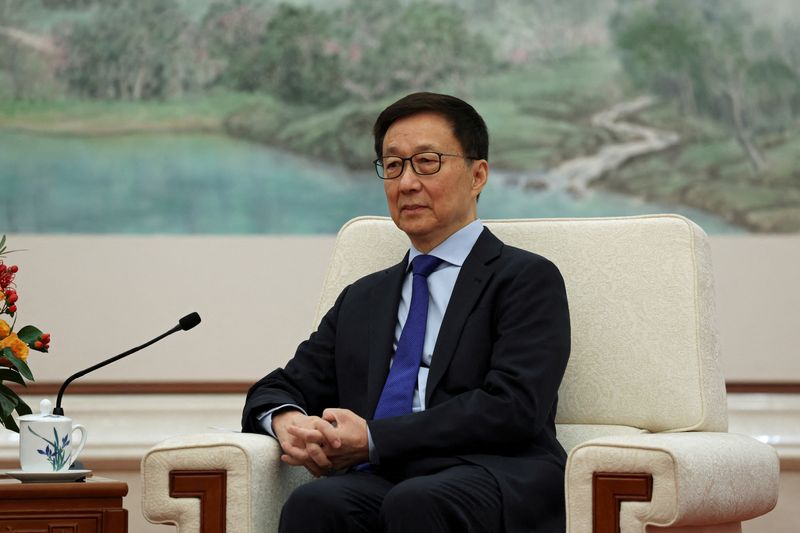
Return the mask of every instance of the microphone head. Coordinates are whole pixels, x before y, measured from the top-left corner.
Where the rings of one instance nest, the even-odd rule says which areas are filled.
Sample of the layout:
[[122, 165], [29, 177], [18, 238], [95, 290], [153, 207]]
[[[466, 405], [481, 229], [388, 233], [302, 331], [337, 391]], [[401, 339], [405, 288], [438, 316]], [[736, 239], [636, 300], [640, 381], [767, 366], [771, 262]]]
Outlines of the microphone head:
[[201, 318], [197, 312], [193, 312], [183, 317], [179, 321], [179, 325], [182, 330], [186, 331], [193, 328], [201, 322]]

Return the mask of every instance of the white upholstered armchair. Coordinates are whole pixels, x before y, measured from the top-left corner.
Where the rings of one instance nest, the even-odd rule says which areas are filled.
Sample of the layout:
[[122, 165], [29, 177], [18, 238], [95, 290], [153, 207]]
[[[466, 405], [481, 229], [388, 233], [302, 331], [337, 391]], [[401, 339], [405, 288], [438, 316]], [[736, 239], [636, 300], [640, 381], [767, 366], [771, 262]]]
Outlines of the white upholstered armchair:
[[[650, 216], [594, 219], [549, 219], [486, 221], [486, 225], [505, 243], [544, 254], [558, 266], [566, 282], [572, 322], [572, 356], [560, 391], [557, 421], [560, 442], [570, 452], [565, 475], [568, 532], [585, 533], [665, 531], [730, 533], [740, 531], [740, 522], [769, 512], [777, 501], [779, 466], [775, 450], [749, 437], [727, 433], [725, 385], [718, 364], [718, 345], [714, 322], [713, 279], [706, 236], [698, 226], [677, 215]], [[253, 533], [276, 531], [281, 505], [294, 486], [310, 479], [302, 470], [280, 465], [278, 443], [266, 436], [230, 433], [181, 436], [159, 443], [142, 460], [144, 514], [153, 522], [178, 524], [180, 533], [244, 532]], [[406, 237], [387, 218], [365, 217], [348, 222], [339, 233], [317, 312], [319, 319], [345, 285], [361, 276], [396, 263], [408, 246]]]

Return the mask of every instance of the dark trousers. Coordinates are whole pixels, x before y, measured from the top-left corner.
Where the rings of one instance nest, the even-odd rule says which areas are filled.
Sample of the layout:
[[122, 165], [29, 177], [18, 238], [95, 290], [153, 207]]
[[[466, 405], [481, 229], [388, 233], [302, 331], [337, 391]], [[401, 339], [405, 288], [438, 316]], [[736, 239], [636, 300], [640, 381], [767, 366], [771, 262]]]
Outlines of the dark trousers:
[[447, 468], [434, 474], [412, 477], [395, 483], [374, 472], [352, 472], [319, 479], [298, 487], [291, 495], [283, 507], [280, 524], [280, 533], [378, 533], [409, 533], [470, 532], [497, 533], [502, 531], [502, 503], [500, 490], [493, 476], [480, 466], [464, 464]]

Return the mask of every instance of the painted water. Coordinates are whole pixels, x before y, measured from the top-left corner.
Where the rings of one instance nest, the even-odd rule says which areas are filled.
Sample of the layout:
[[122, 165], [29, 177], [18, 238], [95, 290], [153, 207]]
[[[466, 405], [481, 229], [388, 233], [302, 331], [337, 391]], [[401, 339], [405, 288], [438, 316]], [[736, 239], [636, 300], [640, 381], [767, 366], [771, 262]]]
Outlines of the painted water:
[[[298, 234], [335, 233], [346, 220], [358, 215], [387, 215], [382, 185], [367, 163], [364, 170], [354, 171], [289, 154], [275, 149], [218, 135], [186, 134], [145, 134], [90, 137], [51, 136], [0, 130], [0, 233], [171, 234]], [[649, 203], [630, 197], [591, 189], [578, 198], [563, 190], [528, 191], [506, 186], [503, 174], [494, 171], [480, 200], [479, 215], [485, 219], [500, 218], [612, 216], [670, 212], [686, 215], [712, 234], [742, 231], [713, 215], [693, 209]]]

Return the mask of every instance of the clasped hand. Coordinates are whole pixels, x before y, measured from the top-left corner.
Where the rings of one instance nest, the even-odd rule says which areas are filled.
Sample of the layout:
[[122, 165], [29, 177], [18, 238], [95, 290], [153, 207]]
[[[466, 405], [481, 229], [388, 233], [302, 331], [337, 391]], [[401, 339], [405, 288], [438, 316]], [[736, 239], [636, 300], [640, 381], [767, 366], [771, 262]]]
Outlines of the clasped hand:
[[283, 451], [280, 459], [285, 463], [296, 466], [303, 466], [313, 475], [317, 477], [358, 464], [367, 462], [369, 458], [369, 451], [366, 420], [347, 409], [332, 408], [324, 410], [322, 417], [308, 416], [297, 410], [282, 411], [272, 417], [272, 426]]

